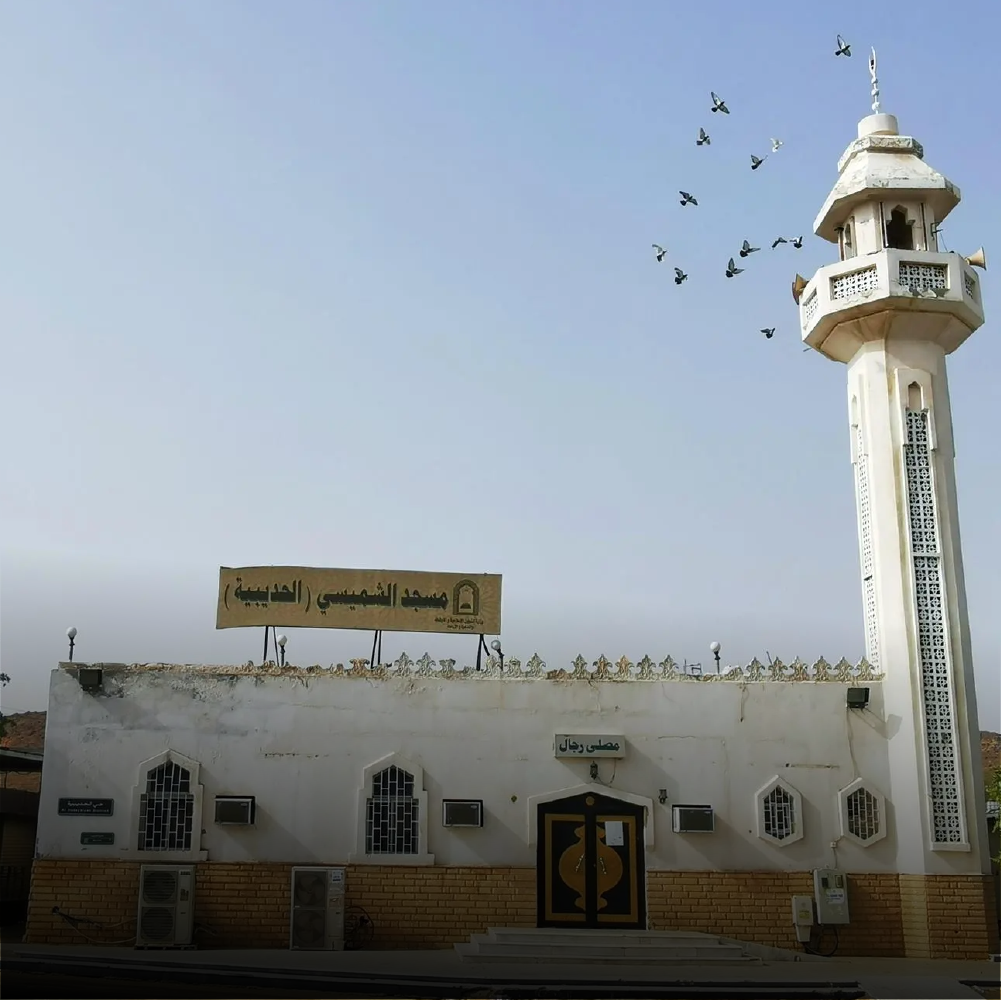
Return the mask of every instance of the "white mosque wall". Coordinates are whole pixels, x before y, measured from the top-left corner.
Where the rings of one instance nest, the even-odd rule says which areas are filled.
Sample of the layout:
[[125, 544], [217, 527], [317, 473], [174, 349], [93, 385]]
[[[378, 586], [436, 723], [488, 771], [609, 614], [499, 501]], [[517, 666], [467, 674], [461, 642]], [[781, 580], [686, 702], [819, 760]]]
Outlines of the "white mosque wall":
[[[869, 666], [809, 669], [804, 666], [741, 669], [716, 678], [679, 678], [671, 664], [580, 664], [571, 672], [548, 672], [535, 657], [530, 666], [509, 660], [502, 674], [493, 658], [483, 673], [456, 673], [449, 662], [369, 670], [362, 663], [345, 670], [104, 665], [101, 690], [84, 692], [73, 664], [52, 672], [38, 838], [40, 858], [118, 858], [124, 860], [270, 861], [301, 864], [386, 863], [383, 857], [362, 855], [365, 769], [393, 755], [424, 774], [424, 842], [418, 864], [534, 866], [534, 804], [582, 786], [647, 805], [647, 869], [658, 870], [799, 870], [835, 865], [849, 871], [895, 871], [895, 825], [908, 820], [894, 814], [887, 748], [896, 720], [884, 718], [880, 681]], [[168, 751], [197, 762], [201, 788], [200, 841], [189, 858], [136, 850], [141, 765]], [[860, 777], [885, 801], [883, 836], [866, 847], [843, 835], [838, 793]], [[760, 837], [757, 792], [777, 777], [802, 797], [797, 837], [781, 846]], [[624, 736], [624, 759], [597, 759], [598, 778], [590, 778], [591, 759], [561, 759], [554, 754], [555, 734]], [[215, 795], [254, 795], [257, 821], [247, 828], [214, 824]], [[482, 829], [449, 829], [441, 825], [444, 798], [482, 799], [485, 817]], [[711, 805], [716, 813], [715, 833], [681, 834], [672, 832], [672, 804]], [[59, 816], [60, 798], [113, 798], [113, 816]], [[975, 858], [952, 854], [941, 860], [946, 872], [976, 871]], [[847, 709], [846, 691], [855, 685], [870, 689], [868, 707]], [[114, 832], [115, 846], [84, 846], [81, 832]]]

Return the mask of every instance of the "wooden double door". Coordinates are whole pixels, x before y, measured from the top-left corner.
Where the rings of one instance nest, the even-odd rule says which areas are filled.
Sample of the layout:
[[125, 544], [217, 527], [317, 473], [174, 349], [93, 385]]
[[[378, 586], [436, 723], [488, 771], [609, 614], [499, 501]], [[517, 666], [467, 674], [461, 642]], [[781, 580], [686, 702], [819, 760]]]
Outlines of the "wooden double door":
[[588, 791], [582, 794], [537, 805], [537, 923], [539, 927], [604, 927], [624, 929], [646, 929], [644, 837], [644, 807]]

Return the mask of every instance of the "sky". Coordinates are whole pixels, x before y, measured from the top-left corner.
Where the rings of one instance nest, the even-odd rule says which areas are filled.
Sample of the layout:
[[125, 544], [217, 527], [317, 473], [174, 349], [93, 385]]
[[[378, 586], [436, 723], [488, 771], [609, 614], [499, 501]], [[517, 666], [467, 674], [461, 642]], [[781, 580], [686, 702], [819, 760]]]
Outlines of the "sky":
[[[721, 642], [723, 662], [863, 655], [862, 611], [844, 367], [802, 350], [790, 281], [836, 259], [836, 248], [812, 235], [812, 223], [837, 176], [836, 163], [869, 109], [868, 48], [877, 47], [883, 105], [964, 195], [942, 232], [946, 247], [968, 254], [1001, 231], [997, 179], [1001, 134], [981, 98], [1001, 90], [995, 42], [1001, 15], [992, 0], [974, 0], [955, 18], [931, 0], [895, 5], [718, 2], [693, 8], [643, 0], [213, 1], [6, 0], [0, 33], [2, 410], [6, 457], [0, 496], [0, 640], [7, 712], [45, 708], [49, 672], [66, 654], [66, 627], [76, 626], [79, 661], [238, 663], [262, 657], [263, 630], [215, 630], [218, 567], [272, 564], [503, 573], [505, 654], [567, 664], [576, 654], [711, 663], [710, 641]], [[990, 272], [983, 279], [988, 322], [949, 361], [966, 576], [982, 728], [1001, 729], [996, 406], [1000, 354]], [[370, 655], [369, 633], [290, 631], [289, 661], [327, 664]], [[473, 662], [475, 638], [385, 633], [382, 658], [429, 653]], [[743, 238], [763, 248], [731, 282], [722, 272]], [[765, 155], [773, 135], [785, 145], [752, 173], [749, 154]], [[769, 247], [775, 236], [806, 236], [803, 249]], [[726, 98], [731, 116], [710, 114], [710, 89]], [[851, 60], [833, 56], [838, 32], [854, 44]], [[680, 188], [697, 195], [699, 208], [679, 206]], [[694, 146], [699, 126], [711, 132], [712, 147]], [[691, 276], [676, 287], [675, 263]], [[650, 244], [670, 250], [659, 265]]]

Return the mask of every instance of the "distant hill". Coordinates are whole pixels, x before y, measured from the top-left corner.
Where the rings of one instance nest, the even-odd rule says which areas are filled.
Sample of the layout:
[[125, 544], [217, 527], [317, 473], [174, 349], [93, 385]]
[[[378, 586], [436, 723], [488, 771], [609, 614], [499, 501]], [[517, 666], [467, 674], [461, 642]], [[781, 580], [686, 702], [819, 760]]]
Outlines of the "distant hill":
[[46, 712], [40, 711], [35, 711], [5, 715], [5, 733], [0, 741], [0, 745], [6, 748], [29, 751], [41, 751], [44, 747], [46, 716]]

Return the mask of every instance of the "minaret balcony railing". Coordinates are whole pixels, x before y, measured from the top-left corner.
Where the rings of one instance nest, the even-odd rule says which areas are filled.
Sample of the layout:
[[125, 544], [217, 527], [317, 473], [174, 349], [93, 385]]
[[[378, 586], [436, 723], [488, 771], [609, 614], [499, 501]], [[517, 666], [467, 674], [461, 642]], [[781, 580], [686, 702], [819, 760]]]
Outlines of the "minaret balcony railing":
[[[800, 296], [800, 317], [803, 342], [838, 360], [847, 361], [866, 337], [860, 324], [854, 324], [852, 330], [825, 343], [838, 328], [857, 320], [887, 312], [925, 314], [940, 314], [955, 321], [919, 325], [924, 332], [916, 332], [915, 337], [937, 339], [948, 353], [955, 349], [970, 333], [984, 322], [978, 276], [958, 253], [893, 249], [888, 248], [879, 252], [852, 258], [821, 267]], [[879, 330], [878, 323], [870, 329]]]

